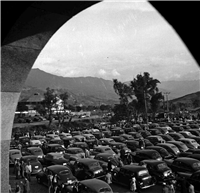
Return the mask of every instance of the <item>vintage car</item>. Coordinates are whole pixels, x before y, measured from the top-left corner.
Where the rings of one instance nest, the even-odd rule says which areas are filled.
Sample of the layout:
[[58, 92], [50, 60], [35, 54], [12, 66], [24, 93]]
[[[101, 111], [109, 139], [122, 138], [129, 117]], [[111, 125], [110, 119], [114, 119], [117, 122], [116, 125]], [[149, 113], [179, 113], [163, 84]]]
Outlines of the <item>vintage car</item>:
[[39, 140], [32, 140], [31, 138], [29, 145], [32, 147], [41, 147], [42, 146], [42, 142]]
[[176, 132], [184, 131], [184, 128], [180, 126], [172, 126], [172, 129]]
[[94, 140], [95, 138], [96, 137], [92, 134], [88, 134], [90, 133], [86, 134], [82, 134], [85, 138], [87, 140]]
[[132, 151], [135, 151], [140, 149], [139, 142], [140, 141], [134, 140], [127, 140], [126, 143], [127, 147]]
[[125, 165], [120, 168], [118, 167], [114, 168], [114, 169], [112, 172], [112, 182], [118, 184], [128, 187], [130, 190], [131, 180], [134, 176], [136, 179], [137, 187], [140, 189], [145, 189], [155, 185], [156, 181], [155, 178], [150, 175], [148, 171], [145, 167], [132, 164], [133, 165]]
[[191, 132], [187, 131], [181, 131], [178, 133], [182, 134], [185, 138], [190, 138], [194, 136]]
[[108, 153], [112, 155], [116, 155], [116, 154], [110, 147], [106, 146], [97, 146], [99, 147], [95, 147], [93, 150], [92, 152], [91, 150], [91, 155], [95, 156], [96, 155], [100, 153]]
[[115, 129], [111, 129], [111, 135], [113, 136], [120, 135], [125, 133], [123, 129], [121, 128], [113, 128]]
[[153, 136], [148, 136], [147, 138], [152, 144], [156, 145], [158, 143], [165, 143], [165, 141], [161, 136], [157, 135], [151, 135]]
[[199, 160], [200, 162], [200, 154], [196, 154], [188, 153], [185, 157], [193, 158]]
[[63, 133], [59, 133], [59, 136], [61, 139], [66, 138], [72, 138], [72, 135], [70, 133], [66, 133], [62, 132]]
[[83, 133], [80, 131], [72, 131], [71, 134], [72, 136], [81, 135]]
[[151, 149], [155, 150], [160, 154], [163, 159], [167, 159], [172, 158], [171, 154], [164, 148], [163, 148], [159, 146], [149, 146], [144, 149]]
[[150, 159], [161, 161], [162, 159], [161, 155], [158, 152], [158, 151], [150, 149], [145, 149], [143, 150], [138, 150], [134, 152], [131, 153], [132, 156], [135, 162], [138, 163], [143, 160]]
[[66, 149], [64, 154], [64, 158], [70, 160], [70, 158], [85, 158], [85, 154], [83, 150], [83, 149], [76, 147], [70, 147]]
[[138, 139], [143, 138], [141, 134], [138, 132], [130, 132], [127, 134], [131, 135], [134, 139]]
[[68, 160], [64, 158], [62, 154], [58, 153], [49, 153], [45, 155], [42, 160], [39, 161], [43, 164], [41, 165], [48, 167], [46, 166], [57, 165], [67, 165], [68, 161]]
[[166, 143], [174, 144], [180, 151], [181, 152], [185, 152], [189, 149], [183, 142], [179, 141], [169, 141]]
[[24, 147], [28, 147], [30, 144], [30, 138], [25, 136], [21, 136], [23, 137], [19, 137], [19, 143]]
[[149, 129], [149, 131], [151, 134], [152, 135], [158, 135], [163, 134], [161, 131], [156, 128], [157, 129]]
[[42, 159], [44, 155], [42, 149], [39, 147], [29, 147], [27, 148], [22, 150], [22, 154], [23, 156], [28, 155], [33, 155], [37, 156], [40, 161], [41, 157]]
[[139, 133], [141, 134], [143, 138], [145, 138], [152, 135], [151, 134], [150, 132], [146, 130], [143, 130]]
[[190, 152], [196, 154], [200, 154], [200, 149], [188, 149], [187, 152]]
[[160, 134], [160, 135], [166, 142], [169, 141], [176, 141], [172, 138], [174, 137], [169, 136], [171, 135], [165, 134]]
[[120, 136], [111, 136], [112, 139], [117, 142], [122, 142], [123, 144], [126, 140], [124, 137]]
[[127, 146], [125, 143], [116, 142], [110, 145], [110, 146], [115, 153], [118, 154], [122, 148], [126, 151], [124, 152], [131, 152], [131, 151]]
[[94, 138], [99, 139], [103, 137], [101, 132], [99, 131], [92, 131], [92, 134], [96, 137]]
[[107, 165], [109, 159], [110, 160], [113, 166], [114, 167], [118, 167], [119, 165], [119, 159], [115, 156], [112, 155], [108, 153], [101, 153], [97, 154], [94, 158], [94, 159], [98, 160], [103, 169], [105, 170], [107, 169]]
[[97, 179], [86, 179], [88, 180], [83, 180], [78, 183], [78, 189], [80, 193], [113, 193], [112, 188], [105, 182], [101, 180]]
[[172, 172], [172, 171], [167, 165], [164, 161], [152, 160], [144, 160], [140, 162], [139, 165], [145, 165], [148, 170], [150, 175], [155, 177], [157, 182], [160, 183], [169, 181], [174, 180], [175, 180], [175, 176]]
[[159, 143], [156, 145], [164, 148], [173, 156], [177, 156], [180, 152], [180, 151], [174, 144], [168, 143]]
[[40, 184], [44, 184], [44, 185], [48, 186], [48, 175], [52, 174], [53, 175], [57, 174], [58, 178], [58, 185], [60, 188], [61, 184], [68, 182], [66, 183], [70, 184], [70, 182], [72, 185], [75, 180], [76, 182], [76, 177], [74, 176], [73, 175], [69, 167], [61, 165], [54, 165], [47, 167], [43, 168], [43, 170], [36, 175], [37, 182]]
[[47, 134], [45, 138], [47, 140], [45, 141], [50, 141], [52, 139], [56, 139], [60, 140], [60, 137], [58, 135], [54, 134]]
[[[120, 137], [122, 137], [126, 140], [133, 140], [135, 138], [131, 135], [127, 134], [121, 134]], [[116, 141], [116, 140], [115, 139], [115, 141]]]
[[109, 145], [115, 143], [114, 139], [110, 138], [103, 138], [99, 139], [99, 140], [102, 145]]
[[174, 160], [165, 160], [165, 161], [170, 168], [171, 168], [173, 172], [177, 173], [178, 172], [189, 173], [191, 174], [199, 170], [200, 170], [200, 161], [196, 159], [192, 158], [184, 157], [179, 157]]
[[192, 134], [198, 137], [200, 137], [200, 130], [198, 129], [189, 129], [188, 131]]
[[76, 142], [74, 143], [73, 143], [72, 147], [76, 147], [80, 148], [84, 150], [85, 148], [89, 148], [86, 142]]
[[38, 161], [38, 157], [33, 155], [29, 155], [25, 156], [22, 156], [20, 160], [23, 160], [26, 164], [29, 163], [30, 163], [30, 164], [32, 168], [32, 173], [30, 174], [34, 174], [32, 175], [39, 173], [42, 169], [43, 168], [41, 163]]
[[74, 142], [82, 142], [86, 140], [86, 138], [82, 135], [75, 135], [73, 136]]
[[18, 149], [10, 149], [9, 152], [9, 164], [12, 165], [14, 164], [14, 160], [16, 159], [20, 159], [22, 156], [21, 151]]
[[173, 136], [173, 139], [177, 141], [178, 140], [182, 138], [184, 138], [184, 136], [182, 134], [178, 133], [171, 133], [167, 134], [171, 136], [172, 138]]
[[30, 138], [33, 140], [38, 140], [45, 139], [45, 136], [39, 135], [35, 135]]
[[59, 144], [46, 144], [43, 148], [43, 150], [44, 154], [51, 153], [51, 152], [60, 153], [65, 153], [66, 149], [64, 148]]
[[105, 173], [98, 160], [87, 158], [83, 158], [75, 161], [70, 161], [70, 166], [71, 170], [78, 180], [92, 179], [93, 178], [105, 179]]
[[177, 140], [182, 142], [190, 149], [198, 149], [199, 145], [200, 146], [196, 141], [196, 140], [188, 138], [180, 138], [182, 139]]
[[132, 127], [127, 127], [129, 128], [124, 128], [124, 132], [127, 134], [130, 132], [136, 132], [136, 130]]
[[63, 140], [63, 143], [66, 149], [69, 145], [70, 146], [74, 144], [74, 138], [73, 137], [71, 138], [66, 137], [66, 138], [61, 139]]
[[49, 140], [48, 144], [59, 144], [63, 147], [65, 147], [64, 144], [63, 140], [59, 139], [52, 139], [50, 140]]

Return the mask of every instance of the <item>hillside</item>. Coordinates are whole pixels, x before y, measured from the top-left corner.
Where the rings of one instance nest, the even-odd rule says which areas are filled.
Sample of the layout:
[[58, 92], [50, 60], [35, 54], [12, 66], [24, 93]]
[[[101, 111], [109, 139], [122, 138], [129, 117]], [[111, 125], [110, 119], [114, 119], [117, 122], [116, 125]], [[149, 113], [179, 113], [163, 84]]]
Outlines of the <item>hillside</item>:
[[[45, 91], [47, 87], [57, 89], [61, 89], [65, 90], [72, 95], [72, 101], [74, 97], [79, 102], [86, 105], [98, 105], [101, 103], [110, 104], [114, 104], [118, 103], [118, 97], [114, 91], [113, 86], [113, 82], [110, 80], [105, 80], [101, 78], [91, 77], [81, 77], [75, 78], [63, 77], [50, 74], [40, 70], [41, 69], [32, 69], [28, 76], [27, 80], [26, 80], [24, 89], [22, 93], [21, 98], [25, 95], [29, 95], [31, 93], [37, 92], [41, 93]], [[170, 81], [162, 82], [158, 85], [160, 92], [170, 92], [169, 100], [184, 96], [185, 95], [196, 92], [200, 90], [200, 85], [199, 80], [189, 80], [187, 81]]]

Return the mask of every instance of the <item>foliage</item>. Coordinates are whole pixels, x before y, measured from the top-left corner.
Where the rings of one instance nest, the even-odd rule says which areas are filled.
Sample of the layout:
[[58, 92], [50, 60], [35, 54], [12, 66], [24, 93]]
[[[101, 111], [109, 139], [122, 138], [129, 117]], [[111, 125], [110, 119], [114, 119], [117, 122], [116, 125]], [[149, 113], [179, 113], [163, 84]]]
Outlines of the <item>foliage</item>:
[[28, 107], [24, 104], [26, 103], [18, 103], [17, 107], [17, 111], [21, 112], [29, 110], [28, 109]]

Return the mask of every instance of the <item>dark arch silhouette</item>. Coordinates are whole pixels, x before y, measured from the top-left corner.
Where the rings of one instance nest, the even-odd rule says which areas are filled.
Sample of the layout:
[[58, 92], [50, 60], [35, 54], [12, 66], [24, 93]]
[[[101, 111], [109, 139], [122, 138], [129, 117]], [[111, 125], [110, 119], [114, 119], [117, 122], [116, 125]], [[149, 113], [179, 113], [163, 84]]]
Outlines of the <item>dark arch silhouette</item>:
[[[8, 192], [8, 176], [9, 166], [8, 155], [11, 132], [15, 108], [24, 82], [35, 60], [38, 56], [40, 52], [55, 32], [66, 22], [75, 15], [100, 1], [69, 1], [55, 2], [39, 1], [29, 2], [1, 1], [1, 20], [2, 32], [1, 36], [2, 42], [1, 46], [2, 48], [1, 52], [2, 59], [1, 64], [1, 106], [2, 110], [1, 119], [1, 192]], [[198, 2], [159, 2], [153, 1], [150, 2], [173, 27], [185, 43], [197, 62], [199, 62], [199, 21], [199, 6]], [[23, 47], [23, 42], [27, 46]], [[27, 39], [24, 41], [20, 40]]]

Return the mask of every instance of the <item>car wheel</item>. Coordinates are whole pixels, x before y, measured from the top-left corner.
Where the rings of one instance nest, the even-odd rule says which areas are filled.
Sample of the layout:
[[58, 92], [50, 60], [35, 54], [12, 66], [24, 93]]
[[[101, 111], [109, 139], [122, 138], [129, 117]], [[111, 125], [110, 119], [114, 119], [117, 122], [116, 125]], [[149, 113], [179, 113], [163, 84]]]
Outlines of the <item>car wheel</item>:
[[38, 176], [37, 180], [38, 184], [42, 184], [41, 180]]

